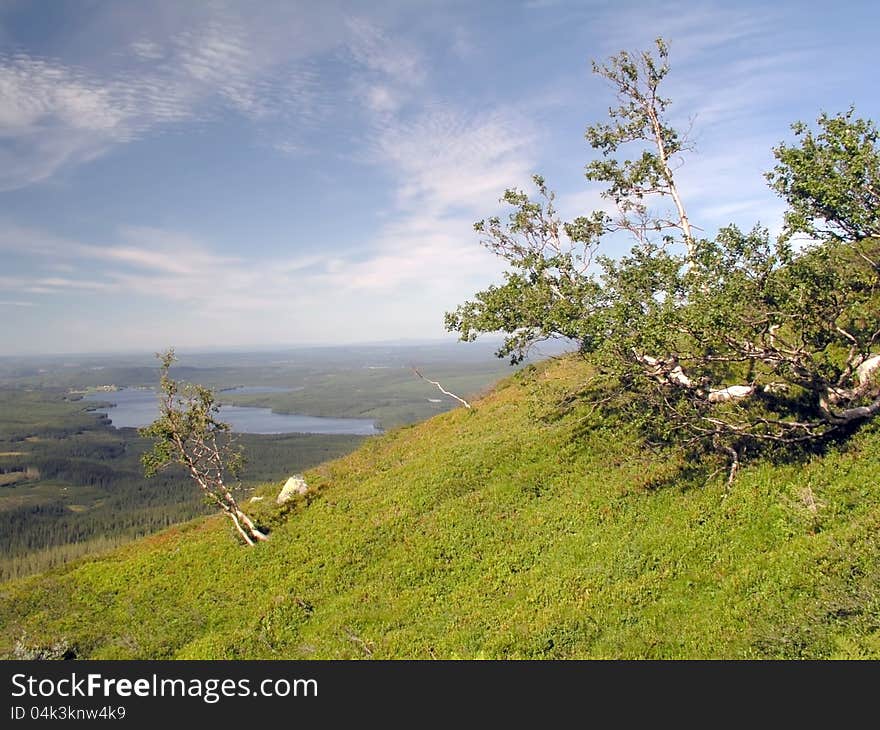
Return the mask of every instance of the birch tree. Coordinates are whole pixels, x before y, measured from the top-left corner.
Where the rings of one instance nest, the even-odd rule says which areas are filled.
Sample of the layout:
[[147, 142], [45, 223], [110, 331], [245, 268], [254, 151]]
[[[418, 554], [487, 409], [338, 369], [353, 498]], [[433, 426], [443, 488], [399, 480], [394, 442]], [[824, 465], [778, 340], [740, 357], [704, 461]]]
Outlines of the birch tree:
[[235, 443], [229, 425], [217, 419], [219, 408], [212, 390], [199, 385], [179, 382], [170, 377], [169, 371], [175, 359], [173, 350], [156, 356], [161, 360], [159, 399], [160, 415], [152, 424], [140, 430], [141, 435], [153, 440], [153, 449], [142, 456], [145, 472], [148, 477], [173, 464], [181, 465], [204, 494], [207, 500], [230, 518], [237, 532], [248, 546], [269, 539], [241, 509], [228, 483], [230, 478], [236, 478], [243, 463], [243, 454]]
[[[586, 166], [587, 179], [604, 185], [603, 195], [617, 206], [616, 217], [599, 211], [566, 223], [559, 218], [544, 178], [534, 177], [538, 196], [508, 189], [502, 200], [512, 208], [506, 222], [497, 217], [476, 223], [484, 245], [508, 261], [504, 284], [488, 288], [446, 316], [446, 326], [468, 341], [485, 332], [504, 332], [505, 340], [498, 354], [520, 360], [533, 343], [549, 337], [571, 338], [616, 388], [629, 412], [655, 439], [728, 455], [731, 481], [743, 456], [770, 444], [790, 448], [847, 435], [880, 412], [880, 221], [880, 154], [875, 124], [848, 114], [819, 116], [817, 134], [802, 122], [793, 126], [797, 142], [776, 147], [777, 166], [767, 176], [772, 188], [789, 203], [785, 232], [775, 240], [758, 224], [748, 233], [729, 225], [710, 237], [697, 236], [675, 176], [688, 150], [687, 137], [668, 122], [669, 102], [659, 91], [669, 69], [667, 44], [658, 39], [653, 52], [620, 54], [593, 69], [613, 86], [619, 104], [609, 110], [609, 121], [589, 126], [585, 137], [599, 156]], [[599, 253], [602, 240], [623, 231], [633, 243], [628, 255], [614, 259]]]

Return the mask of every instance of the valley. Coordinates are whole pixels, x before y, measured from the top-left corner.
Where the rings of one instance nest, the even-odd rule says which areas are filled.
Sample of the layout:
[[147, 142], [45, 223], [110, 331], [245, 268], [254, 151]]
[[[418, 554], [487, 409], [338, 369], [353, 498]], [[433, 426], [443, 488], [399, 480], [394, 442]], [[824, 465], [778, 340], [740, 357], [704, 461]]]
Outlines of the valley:
[[[0, 555], [0, 581], [42, 570], [95, 553], [211, 511], [186, 475], [174, 469], [147, 480], [139, 460], [150, 444], [132, 427], [114, 427], [115, 407], [104, 408], [125, 393], [135, 398], [134, 419], [146, 426], [157, 372], [148, 355], [137, 357], [86, 356], [82, 358], [0, 359]], [[250, 415], [243, 424], [290, 430], [284, 433], [239, 433], [246, 459], [239, 490], [245, 498], [257, 483], [282, 482], [289, 476], [354, 450], [369, 433], [420, 420], [453, 407], [454, 400], [434, 398], [436, 392], [413, 375], [405, 363], [417, 362], [465, 393], [478, 392], [510, 369], [493, 358], [487, 346], [460, 356], [450, 347], [327, 348], [277, 353], [198, 354], [182, 358], [180, 371], [188, 379], [215, 387], [226, 413]]]

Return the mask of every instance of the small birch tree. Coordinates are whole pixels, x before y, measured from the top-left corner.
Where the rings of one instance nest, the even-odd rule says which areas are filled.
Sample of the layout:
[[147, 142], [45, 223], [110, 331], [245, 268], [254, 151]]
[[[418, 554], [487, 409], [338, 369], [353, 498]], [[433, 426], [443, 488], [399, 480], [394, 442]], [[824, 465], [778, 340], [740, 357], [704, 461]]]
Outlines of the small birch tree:
[[176, 381], [168, 373], [175, 359], [173, 349], [163, 354], [156, 354], [161, 362], [160, 391], [159, 395], [160, 415], [152, 424], [140, 430], [140, 435], [153, 440], [153, 449], [142, 456], [145, 473], [148, 477], [173, 464], [181, 465], [202, 491], [208, 501], [227, 515], [246, 544], [251, 546], [268, 538], [241, 509], [227, 483], [227, 477], [236, 478], [243, 463], [242, 450], [236, 445], [228, 424], [218, 420], [219, 406], [212, 391], [202, 386]]

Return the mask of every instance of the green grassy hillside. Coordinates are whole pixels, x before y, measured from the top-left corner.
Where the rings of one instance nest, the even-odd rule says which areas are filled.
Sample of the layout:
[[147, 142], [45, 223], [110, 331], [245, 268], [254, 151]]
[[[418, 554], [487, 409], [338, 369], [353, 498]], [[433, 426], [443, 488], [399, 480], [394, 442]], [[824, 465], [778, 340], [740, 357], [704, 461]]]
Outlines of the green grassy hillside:
[[674, 454], [649, 452], [625, 425], [602, 423], [586, 404], [561, 415], [550, 406], [589, 375], [585, 365], [570, 358], [528, 369], [501, 384], [470, 411], [459, 409], [367, 441], [357, 452], [306, 473], [317, 494], [283, 512], [270, 500], [280, 485], [265, 485], [266, 500], [252, 505], [272, 527], [271, 542], [249, 550], [238, 545], [227, 522], [219, 517], [203, 518], [129, 545], [106, 556], [0, 585], [1, 653], [9, 653], [17, 639], [31, 647], [64, 643], [88, 658], [317, 658], [880, 657], [880, 430], [864, 430], [849, 447], [798, 464], [756, 464], [743, 469], [726, 498], [723, 475], [694, 477]]

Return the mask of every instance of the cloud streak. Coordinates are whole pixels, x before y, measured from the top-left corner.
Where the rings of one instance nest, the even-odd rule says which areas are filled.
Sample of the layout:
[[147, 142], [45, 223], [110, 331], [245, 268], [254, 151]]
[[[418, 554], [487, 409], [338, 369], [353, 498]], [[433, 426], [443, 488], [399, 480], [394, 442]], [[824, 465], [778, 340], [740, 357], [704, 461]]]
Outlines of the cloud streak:
[[309, 64], [279, 43], [266, 46], [255, 36], [254, 29], [234, 18], [219, 16], [182, 31], [162, 42], [144, 38], [131, 43], [118, 53], [118, 69], [106, 74], [28, 54], [0, 55], [0, 190], [13, 190], [46, 180], [61, 170], [99, 158], [117, 145], [128, 143], [177, 123], [217, 119], [230, 110], [257, 124], [276, 122], [304, 130], [324, 117], [329, 110], [318, 76]]
[[349, 49], [362, 71], [355, 73], [357, 95], [369, 127], [364, 161], [385, 170], [392, 180], [393, 204], [387, 214], [390, 219], [373, 237], [367, 255], [326, 271], [321, 280], [330, 288], [392, 297], [397, 292], [416, 289], [449, 307], [499, 274], [498, 261], [480, 248], [471, 232], [474, 219], [494, 210], [503, 189], [525, 183], [532, 171], [536, 134], [528, 118], [505, 107], [481, 112], [464, 109], [452, 99], [433, 94], [426, 61], [410, 44], [361, 19], [348, 19]]

